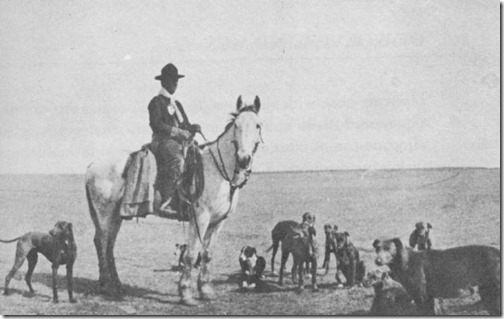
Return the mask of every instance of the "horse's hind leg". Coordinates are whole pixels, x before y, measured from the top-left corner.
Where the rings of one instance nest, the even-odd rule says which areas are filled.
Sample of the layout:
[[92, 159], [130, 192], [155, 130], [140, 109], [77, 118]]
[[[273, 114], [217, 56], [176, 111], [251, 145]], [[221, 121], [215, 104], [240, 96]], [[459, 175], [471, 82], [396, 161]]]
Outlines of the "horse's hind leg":
[[[122, 221], [119, 215], [118, 211], [111, 216], [111, 220], [109, 230], [109, 234], [107, 244], [107, 261], [109, 265], [110, 275], [115, 287], [120, 294], [121, 291], [121, 284], [118, 275], [115, 262], [114, 253], [114, 248], [116, 239], [122, 223]], [[116, 210], [120, 209], [116, 206]]]

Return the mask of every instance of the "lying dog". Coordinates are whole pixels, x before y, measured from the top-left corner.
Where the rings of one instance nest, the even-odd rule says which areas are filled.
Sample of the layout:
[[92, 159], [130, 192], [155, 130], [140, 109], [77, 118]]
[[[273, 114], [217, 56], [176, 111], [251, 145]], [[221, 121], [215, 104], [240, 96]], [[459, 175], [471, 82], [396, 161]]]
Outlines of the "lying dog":
[[[185, 255], [187, 248], [187, 244], [177, 244], [175, 245], [176, 249], [174, 255], [177, 256], [178, 254], [179, 258], [178, 263], [179, 268], [183, 268], [185, 264]], [[193, 266], [194, 268], [198, 268], [200, 266], [201, 260], [201, 254], [199, 253], [196, 261], [194, 265]]]
[[415, 230], [411, 234], [409, 240], [409, 244], [411, 248], [415, 248], [415, 246], [418, 246], [418, 250], [422, 250], [431, 249], [432, 245], [431, 241], [429, 237], [430, 230], [432, 227], [430, 223], [424, 222], [419, 222], [415, 224]]
[[388, 273], [378, 269], [373, 272], [368, 273], [362, 284], [366, 287], [373, 286], [375, 294], [370, 312], [370, 315], [379, 316], [418, 315], [411, 298], [402, 285], [390, 278]]
[[258, 282], [263, 278], [263, 274], [266, 267], [266, 262], [264, 257], [258, 256], [255, 247], [245, 246], [241, 250], [239, 260], [241, 271], [240, 286], [243, 288], [255, 288]]
[[28, 260], [28, 270], [25, 279], [31, 293], [35, 292], [34, 291], [31, 284], [31, 278], [38, 259], [38, 253], [43, 254], [52, 264], [52, 270], [53, 302], [58, 303], [57, 286], [57, 271], [60, 265], [66, 265], [67, 273], [67, 280], [69, 300], [72, 304], [77, 301], [73, 298], [73, 267], [77, 252], [72, 229], [72, 224], [64, 221], [59, 221], [49, 233], [33, 232], [27, 233], [20, 237], [10, 240], [0, 240], [0, 242], [9, 243], [17, 241], [16, 255], [14, 265], [6, 277], [4, 294], [8, 296], [8, 286], [11, 279], [22, 265], [27, 258]]
[[292, 228], [300, 227], [302, 225], [313, 226], [316, 218], [311, 213], [307, 212], [302, 215], [302, 223], [300, 224], [292, 220], [282, 221], [278, 222], [273, 229], [271, 233], [272, 242], [272, 246], [270, 246], [265, 252], [269, 252], [272, 248], [273, 250], [271, 261], [271, 270], [274, 274], [274, 261], [279, 247], [279, 243], [283, 241], [286, 236], [290, 233]]
[[[324, 227], [325, 239], [326, 237], [325, 244], [325, 255], [324, 260], [321, 268], [325, 268], [327, 274], [329, 271], [330, 254], [332, 253], [334, 254], [336, 259], [336, 264], [337, 262], [336, 251], [336, 247], [334, 237], [334, 233], [336, 233], [338, 229], [338, 225], [325, 224]], [[337, 268], [337, 263], [336, 266]]]
[[[348, 238], [350, 236], [348, 232], [334, 232], [334, 239], [336, 248], [337, 270], [336, 278], [339, 284], [345, 283], [345, 285], [351, 287], [359, 283], [361, 283], [365, 274], [365, 269], [363, 261], [360, 260], [359, 253], [355, 246], [350, 241]], [[345, 281], [341, 277], [341, 273], [345, 277]]]
[[434, 250], [414, 251], [408, 247], [404, 247], [399, 237], [394, 239], [384, 240], [377, 239], [373, 243], [377, 256], [375, 261], [376, 265], [387, 265], [390, 269], [394, 278], [401, 283], [415, 302], [419, 313], [423, 315], [432, 315], [436, 314], [435, 298], [453, 298], [458, 297], [472, 287], [478, 286], [481, 299], [490, 315], [501, 315], [500, 251], [494, 247], [476, 245], [459, 247], [443, 250]]

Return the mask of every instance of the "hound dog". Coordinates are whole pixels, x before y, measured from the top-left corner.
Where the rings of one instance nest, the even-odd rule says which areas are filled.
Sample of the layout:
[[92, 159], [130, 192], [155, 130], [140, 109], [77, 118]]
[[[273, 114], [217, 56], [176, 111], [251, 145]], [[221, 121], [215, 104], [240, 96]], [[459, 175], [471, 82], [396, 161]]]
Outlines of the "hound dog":
[[240, 286], [243, 288], [255, 288], [257, 283], [263, 278], [263, 274], [266, 266], [266, 262], [264, 258], [265, 257], [257, 256], [257, 252], [255, 248], [250, 246], [244, 246], [240, 252], [239, 259], [240, 269], [241, 267]]
[[22, 265], [27, 258], [28, 260], [28, 270], [25, 279], [31, 293], [35, 292], [31, 284], [31, 278], [38, 259], [38, 253], [43, 254], [52, 264], [52, 276], [53, 298], [54, 303], [58, 303], [57, 284], [57, 272], [60, 265], [66, 265], [67, 273], [67, 280], [69, 300], [72, 304], [77, 301], [73, 298], [73, 267], [77, 254], [77, 250], [73, 234], [72, 224], [64, 221], [58, 221], [49, 233], [35, 232], [30, 232], [11, 240], [0, 240], [0, 242], [9, 243], [17, 241], [16, 255], [14, 265], [6, 277], [5, 282], [4, 294], [8, 295], [9, 292], [8, 287], [10, 281], [17, 271]]
[[334, 235], [334, 239], [336, 243], [337, 268], [338, 270], [336, 276], [337, 280], [341, 285], [344, 281], [341, 276], [341, 274], [345, 277], [345, 284], [350, 287], [355, 285], [361, 283], [365, 274], [365, 269], [363, 261], [360, 260], [359, 252], [355, 246], [351, 242], [348, 238], [350, 234], [346, 232], [336, 232]]
[[415, 246], [418, 246], [418, 250], [422, 250], [431, 249], [432, 245], [431, 240], [429, 235], [432, 228], [431, 224], [427, 222], [419, 222], [415, 224], [415, 230], [411, 234], [409, 240], [409, 244], [411, 248], [415, 248]]

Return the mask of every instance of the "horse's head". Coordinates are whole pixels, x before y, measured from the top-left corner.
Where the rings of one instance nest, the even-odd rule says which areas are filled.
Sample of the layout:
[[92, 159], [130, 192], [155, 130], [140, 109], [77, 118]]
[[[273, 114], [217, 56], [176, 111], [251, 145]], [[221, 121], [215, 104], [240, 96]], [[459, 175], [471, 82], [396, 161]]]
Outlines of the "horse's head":
[[236, 164], [236, 169], [233, 183], [241, 184], [240, 180], [247, 177], [250, 173], [252, 169], [252, 165], [253, 157], [259, 145], [262, 141], [261, 132], [262, 125], [258, 115], [260, 108], [260, 99], [256, 96], [252, 104], [247, 104], [243, 102], [241, 96], [237, 99], [237, 110], [234, 114], [234, 119], [231, 123], [233, 126], [233, 137], [232, 142], [235, 148]]

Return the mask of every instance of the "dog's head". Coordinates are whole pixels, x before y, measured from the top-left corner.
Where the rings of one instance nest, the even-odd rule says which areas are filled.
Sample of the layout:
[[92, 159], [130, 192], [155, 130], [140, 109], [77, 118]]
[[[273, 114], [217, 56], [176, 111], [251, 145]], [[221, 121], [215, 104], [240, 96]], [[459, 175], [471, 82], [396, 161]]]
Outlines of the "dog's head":
[[366, 276], [362, 282], [364, 287], [368, 288], [374, 286], [378, 283], [382, 281], [382, 278], [383, 276], [386, 272], [378, 268], [373, 271], [367, 273]]
[[309, 212], [305, 212], [302, 216], [302, 223], [305, 224], [309, 225], [309, 226], [313, 227], [316, 219], [316, 217]]
[[334, 234], [336, 245], [337, 250], [342, 249], [347, 246], [349, 241], [348, 238], [350, 235], [349, 233], [345, 231], [346, 232], [335, 232]]
[[66, 240], [73, 240], [73, 234], [72, 223], [71, 223], [64, 221], [58, 221], [55, 225], [52, 230], [48, 231], [50, 235], [59, 239]]
[[324, 231], [326, 238], [331, 238], [334, 233], [337, 232], [338, 228], [338, 226], [336, 225], [332, 225], [328, 223], [324, 225]]
[[380, 266], [385, 265], [390, 265], [398, 259], [402, 258], [404, 248], [402, 243], [399, 238], [395, 238], [386, 240], [378, 239], [373, 242], [373, 246], [376, 252], [377, 256], [375, 260], [376, 265]]
[[175, 250], [174, 255], [176, 256], [181, 255], [185, 252], [187, 248], [187, 244], [178, 244], [178, 242], [175, 246], [176, 249]]
[[420, 251], [421, 250], [426, 249], [428, 245], [427, 244], [429, 240], [429, 235], [431, 228], [432, 230], [432, 226], [430, 223], [426, 222], [419, 222], [415, 224], [415, 229], [412, 233], [410, 237], [410, 246], [414, 248], [417, 244]]
[[257, 252], [255, 248], [250, 246], [243, 246], [240, 252], [239, 261], [243, 271], [248, 274], [251, 274], [256, 264], [257, 258]]

